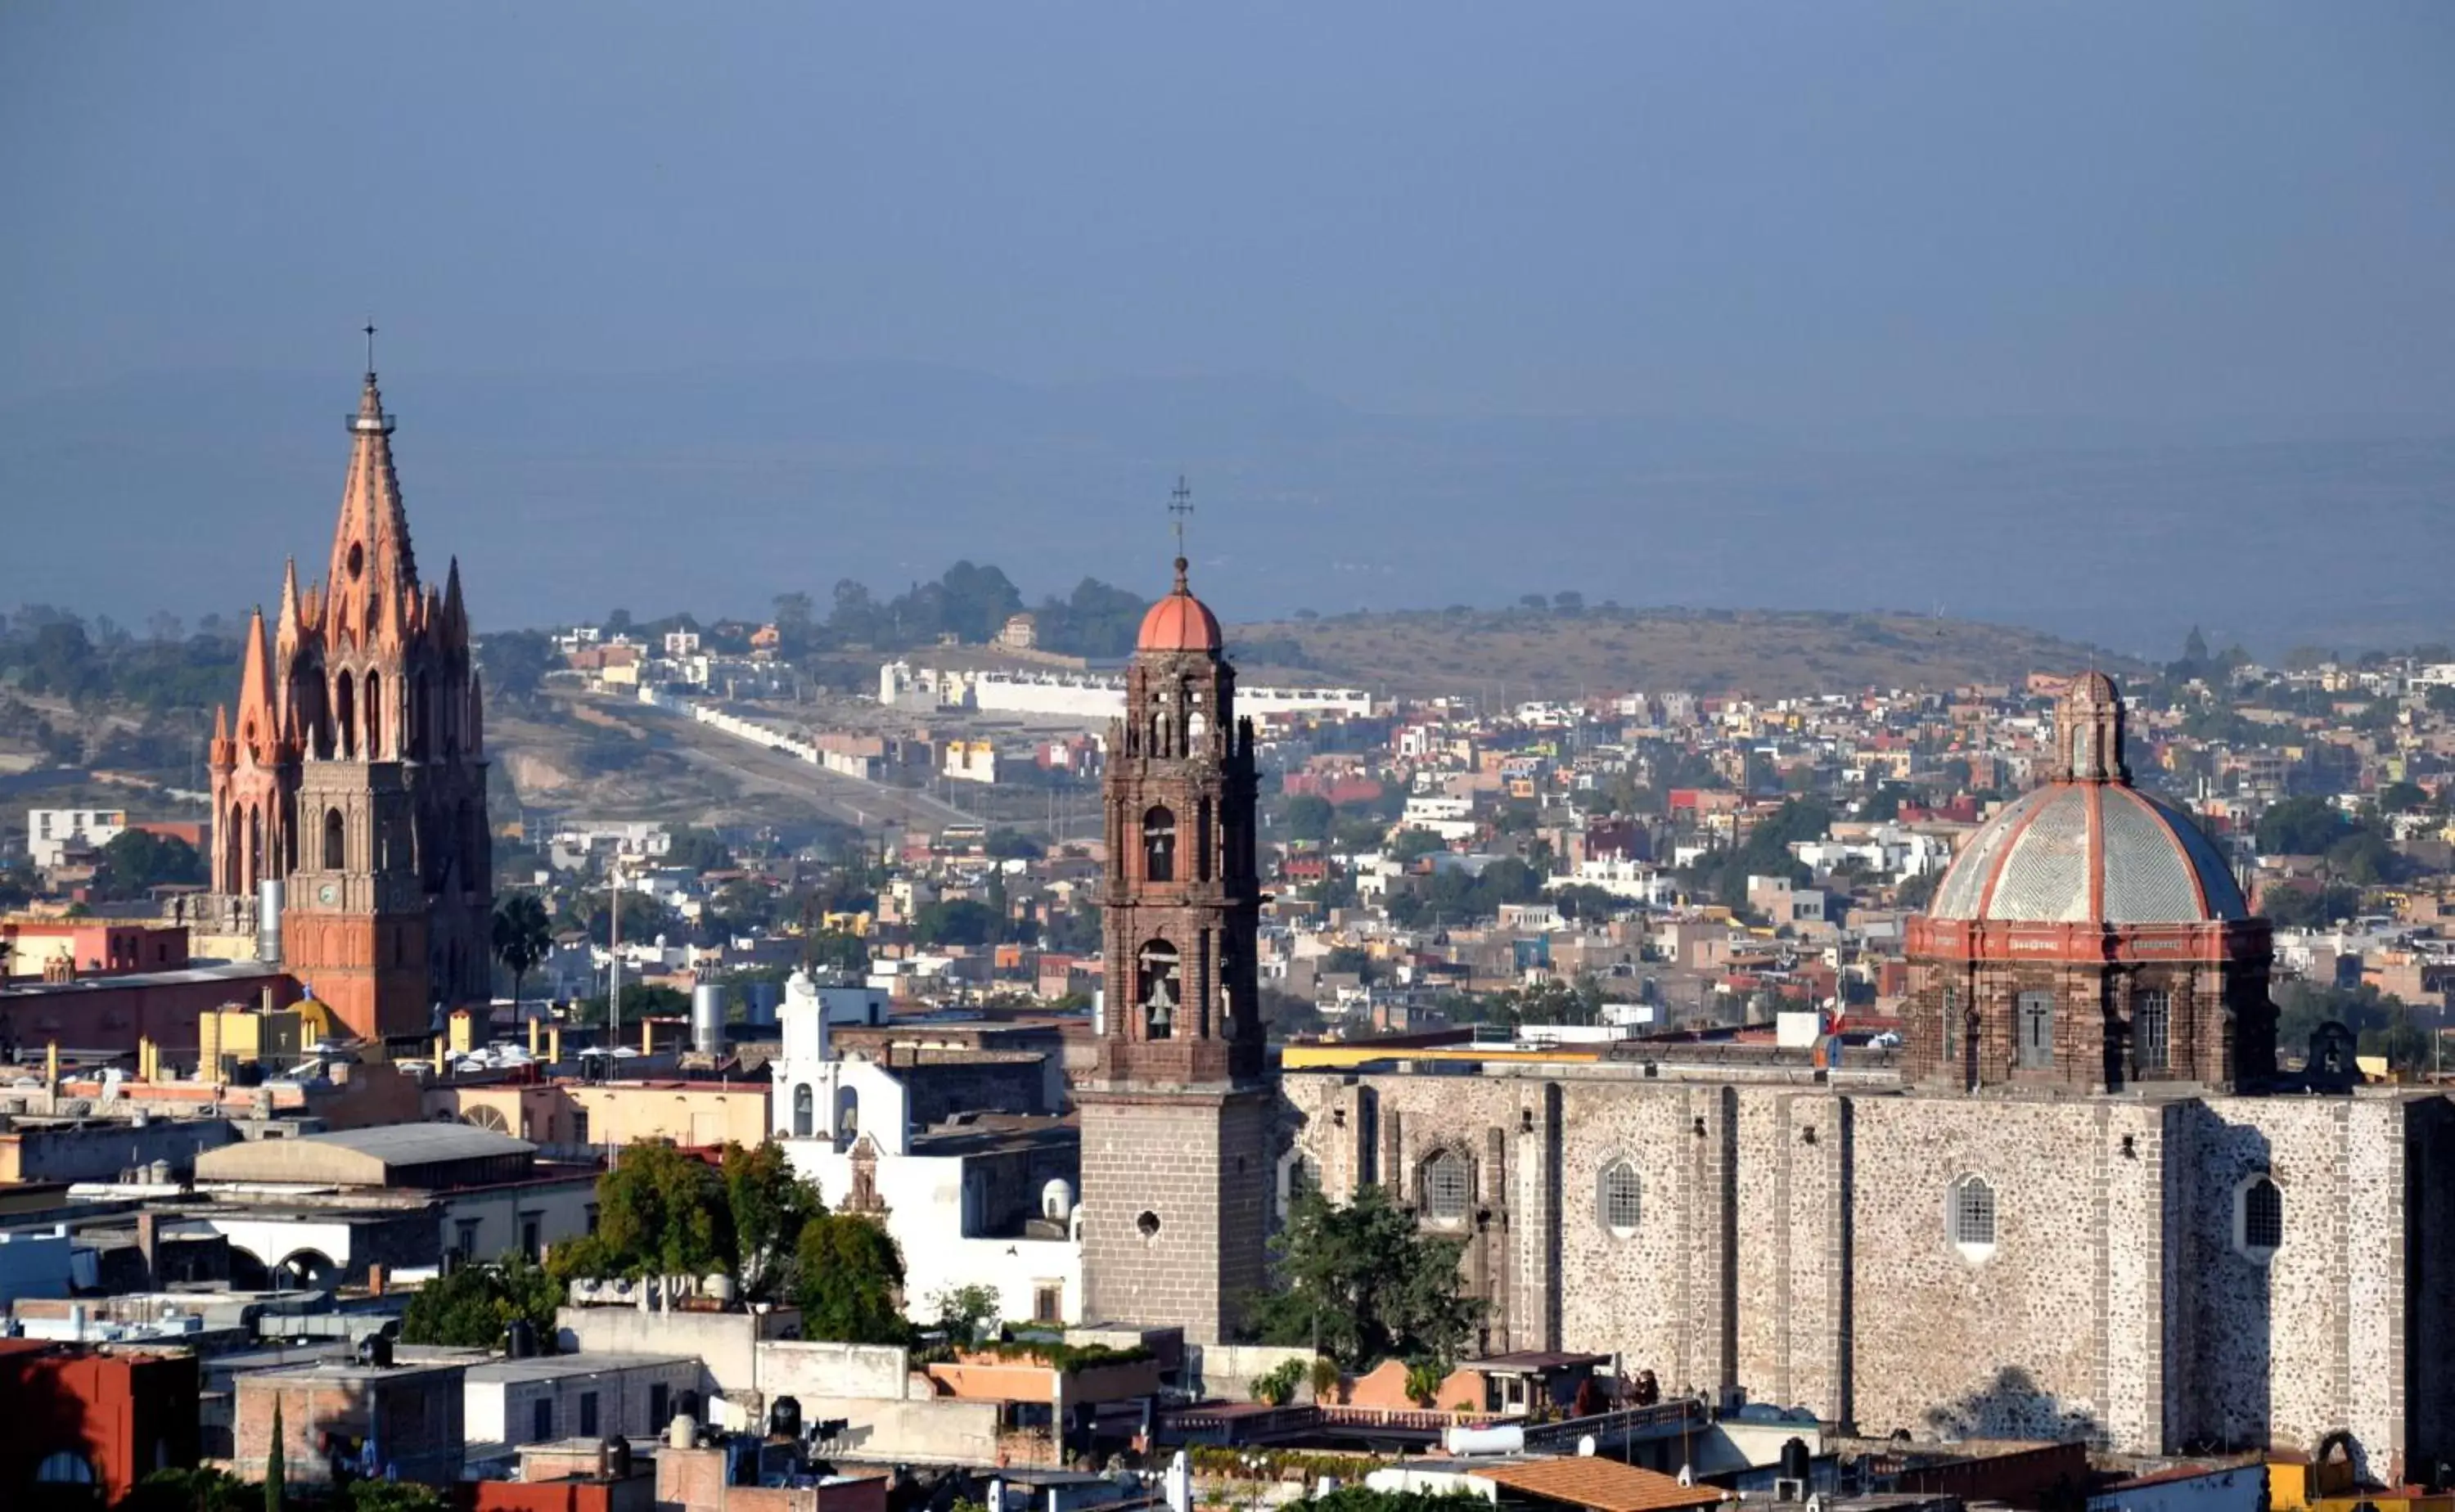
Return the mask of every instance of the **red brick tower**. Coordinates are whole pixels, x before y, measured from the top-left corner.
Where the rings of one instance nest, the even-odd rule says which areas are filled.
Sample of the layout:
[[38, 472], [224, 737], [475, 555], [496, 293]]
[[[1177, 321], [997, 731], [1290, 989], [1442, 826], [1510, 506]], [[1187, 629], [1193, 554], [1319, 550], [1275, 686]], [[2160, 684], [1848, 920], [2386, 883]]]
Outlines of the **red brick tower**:
[[435, 1004], [484, 998], [490, 986], [491, 848], [486, 819], [480, 683], [472, 662], [456, 560], [441, 593], [420, 584], [389, 444], [394, 428], [370, 370], [351, 429], [354, 446], [326, 580], [302, 592], [291, 565], [270, 647], [260, 613], [251, 623], [238, 710], [219, 712], [211, 760], [215, 818], [211, 915], [225, 927], [253, 927], [260, 882], [283, 881], [282, 962], [361, 1036], [423, 1036]]
[[1218, 620], [1189, 591], [1180, 556], [1173, 590], [1146, 614], [1126, 680], [1126, 715], [1110, 727], [1105, 792], [1108, 868], [1104, 902], [1105, 1003], [1097, 1078], [1082, 1093], [1085, 1318], [1118, 1322], [1182, 1323], [1191, 1338], [1216, 1341], [1232, 1331], [1242, 1300], [1264, 1280], [1268, 1099], [1258, 1014], [1255, 938], [1260, 897], [1254, 862], [1255, 780], [1250, 726], [1234, 716], [1234, 669], [1224, 659]]

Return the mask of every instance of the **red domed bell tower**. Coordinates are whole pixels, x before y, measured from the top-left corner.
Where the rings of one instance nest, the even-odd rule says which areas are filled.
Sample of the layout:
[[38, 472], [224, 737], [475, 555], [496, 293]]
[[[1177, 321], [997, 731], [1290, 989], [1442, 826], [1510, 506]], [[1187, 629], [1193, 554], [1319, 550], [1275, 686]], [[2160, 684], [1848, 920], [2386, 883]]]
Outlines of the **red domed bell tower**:
[[1255, 776], [1251, 728], [1234, 715], [1234, 670], [1224, 657], [1218, 620], [1189, 590], [1181, 555], [1172, 591], [1147, 612], [1126, 679], [1126, 713], [1109, 730], [1106, 784], [1105, 984], [1098, 1074], [1081, 1094], [1086, 1320], [1183, 1325], [1195, 1340], [1223, 1341], [1233, 1330], [1240, 1300], [1263, 1282], [1268, 1098], [1257, 1001], [1256, 937], [1260, 895], [1254, 860]]

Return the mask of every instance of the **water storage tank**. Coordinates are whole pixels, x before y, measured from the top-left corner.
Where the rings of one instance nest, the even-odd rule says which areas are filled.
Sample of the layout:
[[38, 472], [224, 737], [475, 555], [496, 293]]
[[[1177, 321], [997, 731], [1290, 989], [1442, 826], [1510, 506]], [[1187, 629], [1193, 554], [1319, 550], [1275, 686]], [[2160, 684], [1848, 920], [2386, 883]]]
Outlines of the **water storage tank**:
[[700, 981], [693, 987], [691, 1018], [692, 1047], [698, 1054], [716, 1055], [722, 1047], [725, 1012], [724, 988], [716, 981]]
[[357, 1360], [360, 1365], [375, 1368], [389, 1368], [393, 1363], [393, 1341], [382, 1334], [372, 1334], [359, 1341], [356, 1350]]
[[526, 1360], [535, 1358], [538, 1352], [538, 1340], [536, 1326], [526, 1319], [517, 1319], [506, 1327], [506, 1357], [513, 1360]]
[[747, 1022], [761, 1027], [774, 1027], [778, 1022], [778, 1009], [781, 998], [782, 984], [773, 981], [757, 981], [747, 984]]
[[782, 1395], [774, 1399], [769, 1413], [769, 1437], [799, 1439], [801, 1427], [801, 1410], [797, 1398], [790, 1395]]
[[258, 911], [257, 947], [259, 961], [277, 964], [282, 958], [282, 917], [285, 902], [285, 884], [280, 878], [264, 878], [259, 881], [257, 901]]

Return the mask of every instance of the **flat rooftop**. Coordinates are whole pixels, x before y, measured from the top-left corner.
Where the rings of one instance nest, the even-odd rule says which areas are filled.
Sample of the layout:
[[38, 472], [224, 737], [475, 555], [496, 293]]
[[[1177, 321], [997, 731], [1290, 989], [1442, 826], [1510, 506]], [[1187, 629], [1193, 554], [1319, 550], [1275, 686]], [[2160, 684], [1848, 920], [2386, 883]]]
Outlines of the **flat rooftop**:
[[517, 1359], [499, 1358], [467, 1367], [466, 1378], [469, 1381], [515, 1383], [565, 1379], [636, 1369], [696, 1364], [696, 1356], [582, 1351], [576, 1353]]

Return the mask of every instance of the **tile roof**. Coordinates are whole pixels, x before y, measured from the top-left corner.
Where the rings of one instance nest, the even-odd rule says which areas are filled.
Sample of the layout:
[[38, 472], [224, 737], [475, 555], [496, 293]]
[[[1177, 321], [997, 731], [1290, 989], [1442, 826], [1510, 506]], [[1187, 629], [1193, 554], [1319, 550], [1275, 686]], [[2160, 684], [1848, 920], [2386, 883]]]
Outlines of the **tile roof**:
[[1724, 1501], [1728, 1493], [1709, 1485], [1683, 1485], [1674, 1477], [1596, 1456], [1575, 1456], [1516, 1462], [1474, 1467], [1467, 1472], [1526, 1494], [1606, 1512], [1674, 1512], [1678, 1509], [1712, 1506]]

